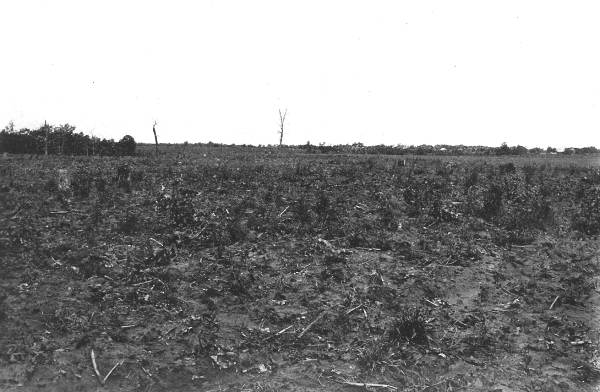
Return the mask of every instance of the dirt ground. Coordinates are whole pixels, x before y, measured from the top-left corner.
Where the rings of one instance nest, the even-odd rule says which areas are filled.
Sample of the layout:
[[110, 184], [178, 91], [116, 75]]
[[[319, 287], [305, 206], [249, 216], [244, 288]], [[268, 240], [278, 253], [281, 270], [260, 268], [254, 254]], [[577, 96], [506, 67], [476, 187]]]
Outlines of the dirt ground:
[[462, 160], [456, 157], [407, 159], [402, 157], [312, 156], [217, 148], [180, 154], [122, 159], [11, 156], [0, 161], [0, 391], [90, 391], [359, 391], [593, 391], [600, 380], [599, 333], [600, 177], [598, 156], [588, 160]]

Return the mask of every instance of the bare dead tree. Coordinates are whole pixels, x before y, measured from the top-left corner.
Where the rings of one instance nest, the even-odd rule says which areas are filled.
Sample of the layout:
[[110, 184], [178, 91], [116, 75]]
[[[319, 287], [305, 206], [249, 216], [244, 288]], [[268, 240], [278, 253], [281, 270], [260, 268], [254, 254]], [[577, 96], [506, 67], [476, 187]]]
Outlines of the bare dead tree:
[[48, 126], [46, 120], [44, 125], [45, 135], [45, 154], [47, 157], [48, 153]]
[[157, 156], [158, 154], [158, 144], [157, 135], [155, 127], [156, 127], [157, 123], [158, 122], [154, 121], [153, 130], [153, 132], [155, 140], [155, 150]]
[[282, 146], [283, 137], [284, 133], [284, 124], [287, 113], [287, 109], [282, 113], [281, 109], [279, 109], [280, 125], [280, 129], [279, 134], [280, 132], [280, 138], [279, 145]]

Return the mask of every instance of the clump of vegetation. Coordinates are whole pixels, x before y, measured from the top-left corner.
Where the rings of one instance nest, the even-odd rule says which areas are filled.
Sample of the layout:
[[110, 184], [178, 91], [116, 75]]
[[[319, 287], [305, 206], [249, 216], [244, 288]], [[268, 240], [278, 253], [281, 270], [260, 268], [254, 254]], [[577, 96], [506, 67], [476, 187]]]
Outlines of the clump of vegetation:
[[74, 196], [80, 198], [85, 198], [89, 197], [91, 187], [92, 183], [92, 180], [88, 171], [84, 169], [79, 169], [73, 173], [71, 184], [72, 191]]
[[132, 234], [138, 231], [139, 227], [139, 220], [137, 215], [129, 211], [118, 223], [118, 232], [125, 234]]
[[58, 183], [55, 178], [51, 178], [47, 180], [44, 186], [44, 188], [48, 193], [53, 194], [57, 192], [58, 190]]
[[600, 234], [600, 190], [597, 188], [588, 188], [582, 192], [578, 210], [574, 215], [572, 219], [571, 225], [573, 229], [588, 235], [596, 235]]
[[503, 191], [501, 187], [497, 184], [492, 184], [488, 189], [486, 193], [482, 208], [479, 214], [485, 219], [490, 220], [496, 217], [500, 214], [502, 207], [502, 199]]
[[125, 192], [130, 194], [131, 190], [131, 169], [128, 165], [124, 164], [117, 167], [117, 173], [116, 178], [117, 182], [117, 186]]
[[470, 171], [470, 172], [466, 180], [465, 181], [465, 188], [469, 189], [470, 188], [478, 184], [479, 180], [479, 171], [476, 167]]
[[424, 315], [421, 308], [414, 307], [410, 307], [402, 310], [390, 327], [388, 333], [388, 339], [391, 344], [398, 344], [404, 342], [409, 342], [417, 344], [423, 344], [427, 343], [426, 327]]

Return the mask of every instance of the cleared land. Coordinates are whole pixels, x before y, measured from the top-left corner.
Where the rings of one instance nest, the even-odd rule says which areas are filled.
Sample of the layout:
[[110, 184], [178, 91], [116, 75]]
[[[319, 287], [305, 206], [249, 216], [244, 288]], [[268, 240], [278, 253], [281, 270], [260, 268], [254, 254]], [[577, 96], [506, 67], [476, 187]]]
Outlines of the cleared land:
[[[89, 390], [104, 385], [104, 390], [181, 391], [359, 390], [365, 382], [374, 390], [441, 391], [470, 390], [523, 390], [558, 391], [591, 389], [599, 379], [597, 355], [600, 299], [596, 284], [599, 270], [600, 192], [599, 157], [478, 158], [474, 157], [390, 157], [339, 155], [305, 155], [271, 149], [199, 148], [188, 146], [161, 155], [121, 159], [8, 156], [0, 164], [0, 390]], [[60, 182], [59, 169], [67, 169], [69, 185]]]

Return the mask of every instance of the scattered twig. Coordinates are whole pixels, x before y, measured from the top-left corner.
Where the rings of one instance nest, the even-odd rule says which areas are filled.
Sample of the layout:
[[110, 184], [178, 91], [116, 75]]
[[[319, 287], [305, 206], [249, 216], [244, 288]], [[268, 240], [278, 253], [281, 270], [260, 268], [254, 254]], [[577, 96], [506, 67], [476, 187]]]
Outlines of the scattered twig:
[[147, 376], [151, 378], [152, 377], [152, 373], [151, 373], [142, 366], [140, 366], [143, 371]]
[[448, 315], [448, 317], [456, 323], [462, 325], [464, 327], [468, 327], [468, 325], [455, 318], [452, 316]]
[[123, 364], [124, 361], [122, 360], [118, 362], [111, 368], [111, 369], [103, 379], [103, 380], [102, 384], [104, 385], [108, 379], [117, 367]]
[[337, 381], [340, 383], [347, 385], [359, 387], [370, 388], [368, 387], [379, 388], [384, 388], [396, 391], [398, 388], [394, 386], [386, 384], [368, 383], [357, 382], [341, 381]]
[[358, 309], [363, 306], [363, 304], [359, 304], [359, 305], [355, 307], [348, 310], [345, 314], [348, 315], [352, 313], [354, 311]]
[[324, 316], [326, 312], [324, 311], [323, 311], [302, 331], [298, 337], [298, 338], [302, 338], [307, 331], [311, 328]]
[[151, 282], [155, 279], [151, 279], [149, 280], [133, 284], [131, 285], [134, 286], [140, 286]]
[[168, 335], [169, 334], [176, 329], [178, 325], [176, 325], [172, 327], [168, 330], [162, 334], [161, 339]]
[[293, 324], [279, 331], [273, 335], [270, 336], [264, 339], [263, 342], [265, 342], [273, 338], [282, 334], [293, 327]]
[[91, 358], [93, 366], [93, 369], [101, 385], [104, 385], [104, 381], [100, 374], [96, 361], [95, 356], [94, 350], [92, 348], [91, 353]]
[[98, 379], [98, 380], [103, 387], [110, 376], [111, 376], [114, 371], [118, 366], [122, 365], [124, 361], [122, 360], [117, 362], [111, 369], [107, 374], [105, 377], [102, 377], [99, 370], [98, 366], [97, 366], [95, 354], [93, 349], [92, 349], [90, 354], [94, 372]]
[[552, 310], [554, 306], [559, 298], [559, 296], [556, 296], [554, 300], [551, 305], [550, 304], [549, 310]]
[[285, 206], [287, 207], [278, 215], [278, 218], [282, 218], [280, 217], [288, 210], [289, 206]]
[[437, 306], [439, 305], [427, 299], [424, 299], [424, 301], [430, 304], [435, 307], [439, 307]]
[[150, 240], [154, 242], [159, 245], [159, 246], [164, 247], [164, 245], [162, 243], [151, 237], [149, 237], [149, 241]]
[[430, 385], [423, 388], [419, 390], [419, 392], [423, 392], [429, 389], [440, 385], [448, 381], [448, 379], [445, 379], [435, 384]]
[[22, 209], [23, 208], [23, 204], [19, 204], [16, 209], [11, 213], [10, 218], [12, 219], [16, 217]]
[[50, 211], [49, 214], [58, 215], [66, 214], [70, 213], [81, 214], [87, 214], [86, 212], [79, 210], [62, 210], [58, 211]]
[[499, 286], [501, 290], [510, 295], [518, 297], [520, 296], [508, 290], [501, 286]]

